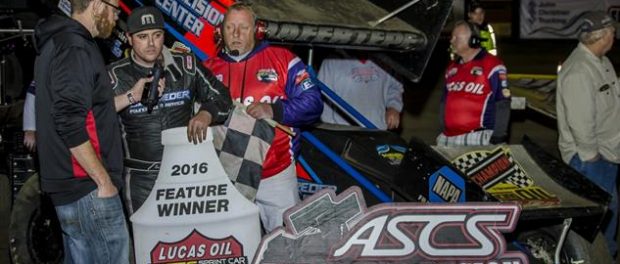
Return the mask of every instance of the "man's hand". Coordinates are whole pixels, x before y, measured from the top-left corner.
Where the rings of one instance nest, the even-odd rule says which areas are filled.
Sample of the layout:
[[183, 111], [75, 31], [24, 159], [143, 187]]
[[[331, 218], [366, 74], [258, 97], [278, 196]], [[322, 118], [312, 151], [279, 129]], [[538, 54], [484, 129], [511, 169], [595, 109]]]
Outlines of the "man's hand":
[[[145, 88], [145, 84], [152, 81], [154, 77], [150, 77], [146, 78], [140, 78], [134, 85], [130, 90], [135, 100], [138, 102], [141, 100], [143, 92]], [[158, 96], [162, 96], [165, 86], [165, 78], [160, 78], [158, 88], [158, 92], [159, 92]]]
[[597, 153], [595, 157], [591, 159], [584, 161], [585, 162], [594, 162], [598, 161], [601, 157], [601, 155]]
[[118, 192], [118, 190], [115, 185], [111, 182], [105, 182], [107, 183], [103, 183], [99, 186], [98, 187], [97, 197], [102, 198], [107, 198], [115, 196]]
[[270, 104], [264, 103], [252, 103], [247, 107], [246, 112], [251, 116], [257, 119], [273, 119], [273, 110]]
[[34, 152], [36, 151], [36, 146], [35, 131], [27, 130], [25, 131], [24, 132], [24, 141], [23, 143], [24, 145], [29, 151]]
[[388, 107], [385, 114], [385, 118], [387, 125], [387, 129], [389, 129], [389, 130], [398, 128], [400, 123], [400, 111], [399, 113], [396, 109], [389, 107]]
[[210, 113], [203, 110], [198, 112], [198, 114], [191, 119], [188, 125], [187, 135], [189, 142], [193, 142], [195, 144], [202, 143], [203, 140], [206, 140], [208, 126], [212, 123], [212, 117]]

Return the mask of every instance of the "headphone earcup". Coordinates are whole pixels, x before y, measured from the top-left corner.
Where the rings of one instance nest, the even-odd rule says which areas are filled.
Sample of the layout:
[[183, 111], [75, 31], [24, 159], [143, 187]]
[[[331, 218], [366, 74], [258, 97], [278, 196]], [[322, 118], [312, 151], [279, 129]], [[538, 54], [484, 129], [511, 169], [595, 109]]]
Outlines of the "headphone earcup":
[[224, 46], [223, 29], [224, 28], [220, 25], [215, 28], [213, 36], [217, 51], [221, 50]]
[[481, 47], [481, 40], [477, 32], [478, 32], [475, 27], [477, 26], [470, 22], [466, 22], [469, 27], [471, 34], [470, 38], [468, 43], [470, 48], [476, 49]]
[[254, 30], [254, 34], [255, 40], [259, 41], [264, 39], [266, 31], [266, 27], [265, 22], [264, 22], [260, 20], [256, 20], [254, 24], [255, 24]]
[[473, 34], [470, 38], [469, 42], [469, 46], [474, 49], [476, 49], [481, 47], [481, 39], [474, 35]]

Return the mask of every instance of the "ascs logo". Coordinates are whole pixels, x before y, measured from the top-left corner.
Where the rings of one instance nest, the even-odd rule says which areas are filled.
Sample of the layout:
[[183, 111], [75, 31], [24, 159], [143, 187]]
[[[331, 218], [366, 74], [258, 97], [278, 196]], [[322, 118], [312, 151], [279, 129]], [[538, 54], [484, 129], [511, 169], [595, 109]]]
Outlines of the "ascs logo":
[[516, 251], [507, 251], [505, 240], [501, 233], [510, 232], [515, 228], [520, 214], [520, 206], [516, 203], [482, 203], [436, 204], [402, 203], [376, 205], [367, 210], [359, 187], [351, 187], [336, 196], [332, 190], [322, 190], [285, 213], [286, 229], [280, 228], [264, 237], [252, 263], [298, 263], [313, 259], [313, 263], [384, 263], [388, 262], [409, 263], [453, 263], [457, 264], [472, 263], [507, 263], [514, 264], [529, 263], [524, 253]]

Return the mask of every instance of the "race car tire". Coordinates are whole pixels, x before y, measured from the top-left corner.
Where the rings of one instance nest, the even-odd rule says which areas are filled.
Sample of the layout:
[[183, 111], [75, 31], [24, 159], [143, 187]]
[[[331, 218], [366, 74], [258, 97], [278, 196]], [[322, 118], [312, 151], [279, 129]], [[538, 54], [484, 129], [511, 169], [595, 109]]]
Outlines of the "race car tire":
[[[592, 243], [573, 231], [569, 231], [563, 246], [560, 259], [561, 263], [612, 263], [612, 259], [607, 247], [604, 236], [599, 232]], [[518, 235], [517, 240], [526, 247], [530, 258], [530, 263], [534, 264], [539, 263], [554, 263], [554, 255], [556, 246], [562, 230], [562, 226], [551, 226], [524, 232]]]
[[55, 212], [54, 208], [48, 197], [41, 194], [38, 175], [34, 173], [25, 183], [20, 190], [14, 202], [11, 217], [10, 229], [11, 257], [14, 264], [46, 263], [61, 263], [63, 259], [62, 234]]
[[4, 174], [0, 174], [0, 263], [10, 263], [9, 242], [9, 234], [8, 236], [9, 224], [10, 222], [8, 217], [3, 217], [10, 214], [11, 209], [11, 189], [10, 182], [8, 176]]

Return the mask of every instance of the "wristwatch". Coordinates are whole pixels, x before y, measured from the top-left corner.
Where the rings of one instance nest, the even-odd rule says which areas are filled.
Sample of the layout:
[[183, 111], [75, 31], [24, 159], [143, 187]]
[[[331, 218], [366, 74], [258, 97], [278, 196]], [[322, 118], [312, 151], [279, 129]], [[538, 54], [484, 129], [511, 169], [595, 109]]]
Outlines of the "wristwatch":
[[127, 97], [130, 104], [132, 105], [136, 103], [134, 99], [131, 91], [130, 90], [127, 94]]

